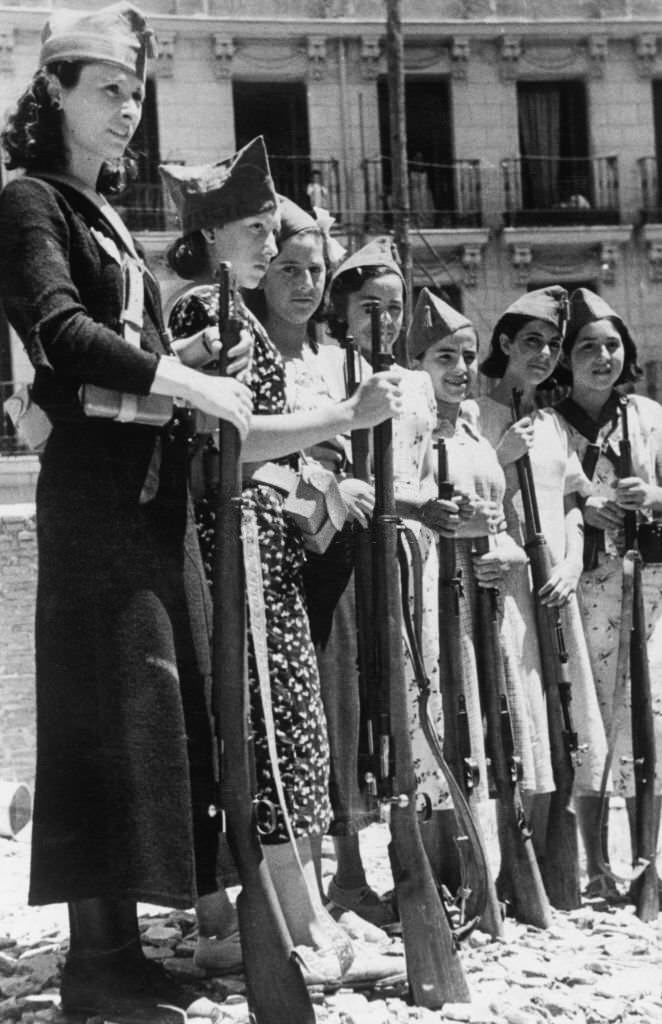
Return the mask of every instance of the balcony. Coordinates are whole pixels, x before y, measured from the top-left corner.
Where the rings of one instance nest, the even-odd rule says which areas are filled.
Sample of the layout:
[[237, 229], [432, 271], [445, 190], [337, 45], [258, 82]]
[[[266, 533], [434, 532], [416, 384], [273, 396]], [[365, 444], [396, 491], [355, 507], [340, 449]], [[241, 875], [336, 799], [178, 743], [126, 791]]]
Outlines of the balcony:
[[[482, 227], [481, 180], [479, 160], [459, 160], [449, 164], [438, 164], [409, 161], [408, 166], [410, 209], [410, 225], [415, 229], [426, 230]], [[364, 160], [363, 172], [366, 230], [371, 232], [388, 231], [393, 227], [391, 185], [391, 159], [383, 156]]]
[[506, 227], [561, 227], [571, 225], [595, 225], [620, 224], [618, 169], [617, 156], [603, 156], [591, 158], [529, 157], [505, 158], [501, 163], [505, 203], [504, 220]]
[[311, 209], [307, 189], [312, 179], [312, 170], [319, 171], [321, 184], [327, 191], [325, 208], [339, 220], [343, 207], [343, 198], [340, 190], [338, 161], [334, 159], [315, 159], [309, 155], [282, 156], [269, 154], [269, 162], [273, 179], [277, 191], [291, 199], [306, 210]]

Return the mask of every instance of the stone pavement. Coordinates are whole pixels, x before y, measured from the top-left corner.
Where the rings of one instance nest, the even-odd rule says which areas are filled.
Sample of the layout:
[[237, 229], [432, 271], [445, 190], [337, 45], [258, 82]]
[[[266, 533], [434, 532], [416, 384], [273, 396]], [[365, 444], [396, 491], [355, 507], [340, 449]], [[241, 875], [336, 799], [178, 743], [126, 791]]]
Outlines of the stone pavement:
[[[494, 942], [482, 932], [475, 932], [463, 946], [461, 956], [472, 996], [471, 1005], [446, 1005], [441, 1012], [411, 1008], [398, 992], [374, 992], [367, 995], [341, 990], [331, 994], [313, 993], [317, 1022], [328, 1024], [405, 1024], [410, 1021], [437, 1024], [462, 1021], [477, 1024], [662, 1024], [662, 918], [653, 925], [638, 922], [631, 907], [613, 909], [596, 899], [573, 913], [554, 912], [553, 926], [545, 932], [507, 920], [505, 939]], [[67, 921], [64, 906], [28, 908], [26, 904], [29, 839], [29, 825], [14, 839], [0, 839], [0, 1021], [20, 1021], [24, 1024], [66, 1024], [58, 1008], [58, 974], [66, 947]], [[164, 1012], [164, 1022], [192, 1024], [249, 1024], [244, 985], [241, 975], [208, 980], [193, 968], [194, 915], [141, 905], [141, 929], [147, 954], [190, 980], [199, 999], [183, 1011]], [[387, 828], [375, 824], [361, 833], [362, 853], [372, 885], [384, 891], [391, 884], [386, 851]], [[325, 875], [333, 872], [332, 846], [325, 846]]]

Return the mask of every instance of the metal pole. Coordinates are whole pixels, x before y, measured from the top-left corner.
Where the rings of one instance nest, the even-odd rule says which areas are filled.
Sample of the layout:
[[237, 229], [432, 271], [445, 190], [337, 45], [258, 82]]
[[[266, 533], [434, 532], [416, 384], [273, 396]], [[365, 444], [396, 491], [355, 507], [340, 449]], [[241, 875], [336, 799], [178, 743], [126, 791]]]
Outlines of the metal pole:
[[[386, 0], [387, 20], [386, 45], [392, 175], [394, 240], [398, 250], [407, 287], [407, 303], [405, 313], [405, 324], [409, 324], [413, 291], [413, 275], [409, 229], [410, 215], [405, 98], [404, 49], [401, 12], [403, 0]], [[406, 352], [398, 351], [398, 361], [406, 364]]]

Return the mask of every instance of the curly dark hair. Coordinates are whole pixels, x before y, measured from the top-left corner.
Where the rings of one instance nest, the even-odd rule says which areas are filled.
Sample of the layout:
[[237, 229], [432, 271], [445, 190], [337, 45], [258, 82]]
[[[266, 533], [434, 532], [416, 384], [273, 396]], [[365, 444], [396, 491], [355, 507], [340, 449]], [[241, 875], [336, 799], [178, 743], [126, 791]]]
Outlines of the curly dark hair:
[[[9, 115], [4, 129], [0, 135], [0, 141], [7, 156], [5, 165], [9, 170], [22, 169], [30, 173], [49, 172], [64, 173], [67, 168], [67, 153], [63, 135], [62, 112], [52, 95], [52, 78], [56, 77], [64, 89], [71, 89], [78, 84], [82, 68], [88, 61], [62, 61], [51, 64], [45, 69], [37, 71], [27, 89], [18, 100], [15, 110]], [[104, 164], [96, 187], [102, 192], [115, 194], [121, 192], [136, 177], [137, 169], [135, 158], [128, 149], [119, 165]]]
[[181, 236], [166, 250], [166, 261], [168, 265], [177, 275], [185, 280], [194, 281], [207, 281], [211, 279], [212, 271], [207, 244], [201, 230], [197, 230], [186, 235]]

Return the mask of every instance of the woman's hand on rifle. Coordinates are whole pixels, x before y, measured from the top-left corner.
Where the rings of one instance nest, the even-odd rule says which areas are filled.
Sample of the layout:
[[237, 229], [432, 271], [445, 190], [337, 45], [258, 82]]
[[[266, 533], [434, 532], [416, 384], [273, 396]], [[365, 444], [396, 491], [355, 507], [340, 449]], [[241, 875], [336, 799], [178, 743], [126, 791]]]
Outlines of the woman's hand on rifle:
[[[476, 493], [466, 494], [453, 498], [458, 502], [460, 518], [466, 523], [471, 523], [471, 536], [479, 536], [487, 533], [492, 534], [505, 530], [505, 520], [502, 504], [494, 501], [482, 498]], [[463, 533], [464, 537], [470, 535]]]
[[539, 591], [541, 605], [549, 607], [563, 607], [576, 591], [583, 567], [573, 559], [565, 559], [555, 566], [547, 582]]
[[346, 400], [347, 404], [352, 410], [352, 430], [371, 428], [394, 416], [398, 416], [402, 410], [402, 393], [400, 387], [401, 373], [397, 370], [390, 370], [374, 374], [362, 383], [352, 397]]
[[656, 512], [662, 510], [662, 488], [655, 484], [649, 483], [636, 476], [629, 476], [620, 479], [615, 486], [615, 499], [617, 506], [626, 511], [635, 511], [639, 509]]
[[458, 502], [454, 494], [453, 499], [432, 498], [425, 502], [416, 510], [406, 513], [412, 518], [416, 519], [428, 528], [444, 537], [451, 539], [455, 536], [461, 522]]
[[501, 465], [504, 466], [516, 461], [528, 452], [534, 441], [534, 428], [531, 416], [525, 416], [510, 426], [499, 442], [496, 448], [497, 457]]
[[622, 531], [624, 519], [624, 511], [615, 501], [602, 495], [591, 495], [585, 500], [583, 511], [584, 520], [587, 525], [613, 533]]
[[[202, 370], [217, 362], [222, 346], [217, 326], [210, 326], [190, 336], [173, 341], [171, 346], [173, 351], [184, 365], [197, 370]], [[235, 377], [244, 383], [248, 382], [252, 362], [253, 344], [253, 336], [245, 327], [240, 330], [239, 341], [228, 352], [229, 363], [227, 369], [227, 375]]]
[[355, 478], [349, 477], [339, 482], [339, 487], [348, 512], [348, 522], [357, 521], [361, 527], [367, 527], [374, 508], [375, 500], [374, 488], [371, 484]]

